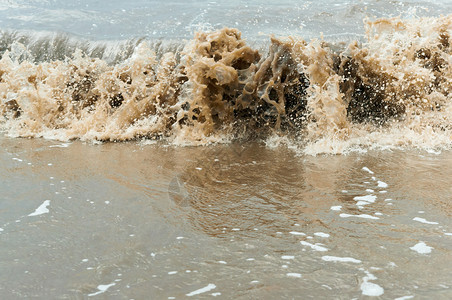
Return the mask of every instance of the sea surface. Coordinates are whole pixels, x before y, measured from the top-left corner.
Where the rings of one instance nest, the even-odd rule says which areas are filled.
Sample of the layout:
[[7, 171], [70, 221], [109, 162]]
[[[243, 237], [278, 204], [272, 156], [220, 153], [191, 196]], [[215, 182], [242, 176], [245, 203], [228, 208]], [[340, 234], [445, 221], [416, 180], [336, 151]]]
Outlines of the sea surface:
[[452, 1], [128, 1], [0, 1], [0, 299], [372, 299], [452, 299]]

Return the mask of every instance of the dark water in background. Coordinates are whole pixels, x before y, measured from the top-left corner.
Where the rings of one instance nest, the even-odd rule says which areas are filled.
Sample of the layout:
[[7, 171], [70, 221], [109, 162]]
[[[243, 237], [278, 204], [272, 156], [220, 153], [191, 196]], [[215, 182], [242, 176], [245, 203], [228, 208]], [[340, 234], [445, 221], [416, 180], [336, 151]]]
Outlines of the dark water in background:
[[[50, 104], [57, 97], [48, 90], [59, 88], [58, 79], [64, 77], [62, 87], [72, 87], [82, 81], [92, 61], [79, 58], [64, 64], [57, 60], [72, 55], [76, 47], [109, 63], [116, 62], [114, 69], [103, 65], [97, 89], [108, 95], [115, 86], [109, 82], [128, 73], [138, 83], [151, 57], [145, 47], [135, 47], [144, 39], [156, 49], [159, 62], [167, 50], [181, 50], [196, 30], [220, 29], [226, 26], [238, 28], [249, 43], [257, 48], [270, 44], [268, 34], [318, 39], [322, 32], [327, 41], [347, 43], [364, 39], [363, 17], [400, 17], [408, 23], [418, 17], [449, 15], [452, 11], [452, 1], [246, 1], [131, 1], [0, 1], [1, 50], [10, 49], [13, 62], [3, 60], [0, 83], [3, 133], [0, 142], [0, 298], [82, 299], [94, 297], [109, 299], [169, 299], [192, 298], [250, 299], [363, 298], [371, 296], [387, 299], [450, 299], [452, 295], [452, 170], [450, 117], [452, 112], [448, 84], [451, 51], [436, 52], [450, 60], [443, 63], [432, 55], [421, 68], [418, 60], [426, 55], [416, 49], [400, 53], [419, 55], [404, 69], [390, 69], [394, 61], [376, 66], [369, 74], [383, 66], [391, 76], [402, 74], [400, 96], [408, 93], [403, 89], [404, 77], [426, 87], [429, 82], [422, 72], [440, 66], [441, 89], [435, 90], [447, 103], [422, 125], [422, 113], [417, 112], [398, 127], [353, 127], [348, 140], [332, 141], [327, 137], [315, 144], [277, 134], [252, 141], [237, 140], [229, 143], [190, 147], [179, 146], [194, 132], [180, 132], [177, 140], [100, 143], [98, 139], [141, 136], [130, 134], [153, 124], [116, 128], [116, 120], [126, 117], [114, 110], [119, 98], [109, 99], [104, 118], [115, 121], [98, 127], [103, 112], [101, 104], [88, 113], [88, 121], [76, 115], [67, 131], [63, 122], [39, 127], [58, 115]], [[370, 43], [369, 49], [376, 51], [403, 48], [394, 37], [387, 48]], [[10, 117], [19, 111], [11, 100], [21, 105], [23, 119]], [[326, 109], [327, 128], [337, 119]], [[385, 85], [368, 75], [373, 89]], [[434, 26], [449, 28], [448, 18]], [[81, 98], [85, 96], [74, 92], [68, 102]], [[121, 86], [124, 95], [133, 88]], [[322, 153], [340, 153], [336, 155], [314, 155]], [[433, 40], [432, 51], [439, 48]], [[17, 136], [46, 137], [30, 139]], [[75, 68], [81, 73], [67, 73]], [[67, 141], [74, 137], [86, 140]]]

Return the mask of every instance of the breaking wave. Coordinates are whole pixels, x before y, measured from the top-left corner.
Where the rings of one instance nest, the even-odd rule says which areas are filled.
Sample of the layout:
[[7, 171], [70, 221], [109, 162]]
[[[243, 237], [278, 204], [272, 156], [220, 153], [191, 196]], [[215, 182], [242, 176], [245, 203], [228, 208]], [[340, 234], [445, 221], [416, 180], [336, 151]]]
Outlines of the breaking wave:
[[[85, 46], [66, 37], [55, 37], [45, 39], [1, 36], [4, 53], [0, 61], [0, 95], [1, 127], [6, 134], [16, 137], [42, 137], [61, 140], [120, 141], [143, 139], [157, 139], [179, 145], [199, 145], [236, 140], [260, 139], [273, 146], [283, 143], [294, 145], [306, 154], [336, 153], [373, 148], [416, 147], [425, 149], [448, 148], [452, 145], [452, 15], [437, 18], [389, 19], [366, 20], [366, 41], [346, 44], [331, 44], [319, 39], [307, 41], [295, 36], [270, 38], [267, 49], [256, 49], [247, 44], [237, 29], [226, 28], [211, 32], [198, 32], [187, 44], [164, 46], [139, 40], [121, 44], [113, 53], [105, 44]], [[73, 52], [70, 58], [61, 53]], [[57, 51], [57, 47], [64, 47], [65, 51]]]

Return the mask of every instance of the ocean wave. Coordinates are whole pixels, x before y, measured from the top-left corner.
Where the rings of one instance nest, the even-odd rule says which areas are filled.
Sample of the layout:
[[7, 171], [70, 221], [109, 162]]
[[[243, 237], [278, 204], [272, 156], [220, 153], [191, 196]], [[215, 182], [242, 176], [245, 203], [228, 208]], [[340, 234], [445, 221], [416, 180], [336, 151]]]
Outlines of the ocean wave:
[[249, 46], [237, 29], [227, 28], [210, 32], [197, 32], [193, 39], [185, 43], [154, 44], [140, 39], [115, 44], [116, 50], [104, 43], [82, 43], [78, 40], [59, 35], [41, 37], [3, 33], [1, 41], [4, 53], [0, 62], [0, 110], [2, 114], [1, 126], [8, 135], [19, 137], [43, 137], [63, 140], [78, 139], [92, 141], [122, 141], [140, 139], [162, 139], [171, 143], [196, 145], [240, 139], [275, 140], [275, 136], [293, 141], [306, 153], [343, 153], [351, 149], [375, 147], [419, 147], [423, 148], [450, 147], [452, 140], [452, 47], [450, 39], [452, 32], [452, 15], [435, 18], [388, 18], [366, 21], [366, 41], [332, 45], [320, 39], [305, 41], [298, 36], [270, 37], [267, 50]]

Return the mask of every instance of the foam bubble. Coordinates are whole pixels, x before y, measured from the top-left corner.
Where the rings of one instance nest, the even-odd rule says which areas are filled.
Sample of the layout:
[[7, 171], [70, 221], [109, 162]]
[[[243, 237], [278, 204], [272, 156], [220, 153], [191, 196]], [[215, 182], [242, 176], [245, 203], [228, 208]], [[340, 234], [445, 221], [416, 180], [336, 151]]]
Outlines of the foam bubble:
[[292, 232], [288, 232], [293, 235], [303, 236], [307, 235], [305, 233], [294, 231], [290, 231]]
[[111, 287], [117, 284], [115, 283], [110, 283], [112, 284], [102, 285], [98, 285], [97, 288], [99, 291], [94, 293], [88, 294], [89, 297], [97, 295], [105, 292]]
[[313, 234], [316, 236], [327, 238], [330, 237], [330, 234], [322, 232], [317, 232]]
[[187, 294], [185, 295], [189, 297], [198, 295], [212, 290], [216, 288], [216, 285], [211, 283], [204, 287], [194, 291]]
[[380, 218], [366, 214], [354, 215], [343, 213], [342, 212], [339, 216], [343, 218], [348, 218], [352, 217], [368, 219], [372, 219], [376, 220]]
[[344, 262], [357, 263], [361, 263], [361, 260], [356, 259], [349, 257], [345, 257], [327, 256], [322, 256], [322, 260], [332, 262]]
[[422, 241], [411, 247], [409, 248], [414, 251], [415, 251], [420, 254], [428, 254], [432, 252], [433, 247], [431, 247], [427, 245], [423, 242]]
[[49, 213], [49, 211], [47, 207], [50, 205], [50, 200], [45, 200], [34, 212], [29, 214], [28, 216], [37, 216], [42, 214]]
[[363, 277], [363, 281], [360, 287], [363, 295], [368, 296], [373, 296], [377, 297], [383, 295], [384, 293], [384, 289], [380, 286], [377, 284], [368, 281], [372, 280], [376, 280], [377, 278], [372, 274], [367, 271], [365, 271], [366, 275], [367, 276]]
[[413, 218], [414, 221], [420, 222], [425, 224], [436, 225], [440, 223], [429, 221], [426, 220], [426, 219], [418, 217]]
[[315, 251], [323, 252], [328, 251], [328, 249], [324, 247], [319, 243], [314, 244], [304, 241], [300, 241], [301, 244], [305, 246], [307, 246], [311, 248]]
[[293, 260], [295, 257], [291, 255], [284, 255], [280, 257], [284, 260]]
[[363, 196], [359, 196], [352, 198], [356, 201], [364, 201], [370, 203], [374, 203], [377, 198], [377, 196], [373, 195], [367, 195]]
[[362, 170], [368, 172], [370, 174], [374, 174], [373, 170], [372, 172], [368, 167], [363, 167]]
[[384, 294], [384, 289], [380, 286], [374, 283], [366, 281], [364, 281], [361, 285], [360, 287], [362, 291], [362, 294], [368, 296], [380, 296]]
[[381, 188], [387, 188], [388, 186], [388, 184], [382, 181], [378, 181], [378, 187]]

